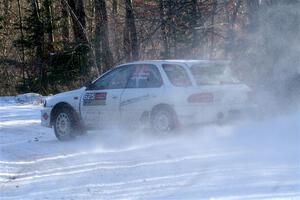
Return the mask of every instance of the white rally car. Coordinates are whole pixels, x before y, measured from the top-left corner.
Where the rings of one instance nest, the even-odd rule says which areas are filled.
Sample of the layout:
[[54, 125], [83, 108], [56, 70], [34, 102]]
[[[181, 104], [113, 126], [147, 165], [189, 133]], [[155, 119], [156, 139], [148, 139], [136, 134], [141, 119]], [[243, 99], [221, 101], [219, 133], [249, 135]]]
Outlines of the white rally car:
[[224, 119], [231, 114], [243, 111], [249, 107], [249, 95], [251, 91], [248, 86], [237, 81], [230, 73], [230, 68], [227, 61], [193, 60], [154, 60], [150, 61], [141, 61], [123, 64], [112, 69], [95, 80], [88, 85], [77, 90], [61, 93], [47, 98], [44, 104], [44, 108], [41, 112], [41, 122], [43, 126], [52, 127], [53, 125], [56, 137], [60, 140], [68, 140], [83, 132], [87, 129], [109, 127], [123, 125], [131, 127], [135, 127], [141, 125], [148, 125], [152, 128], [154, 132], [168, 132], [182, 125], [211, 122]]

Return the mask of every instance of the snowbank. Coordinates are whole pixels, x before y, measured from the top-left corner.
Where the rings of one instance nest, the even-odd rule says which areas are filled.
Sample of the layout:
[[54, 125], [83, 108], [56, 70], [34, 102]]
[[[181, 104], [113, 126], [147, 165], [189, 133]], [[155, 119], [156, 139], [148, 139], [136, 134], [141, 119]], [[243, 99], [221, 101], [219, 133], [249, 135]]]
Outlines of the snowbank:
[[27, 94], [22, 94], [15, 96], [0, 96], [0, 106], [3, 106], [7, 104], [11, 104], [15, 103], [20, 104], [32, 104], [36, 105], [38, 104], [42, 104], [45, 98], [41, 95], [36, 93], [25, 93]]

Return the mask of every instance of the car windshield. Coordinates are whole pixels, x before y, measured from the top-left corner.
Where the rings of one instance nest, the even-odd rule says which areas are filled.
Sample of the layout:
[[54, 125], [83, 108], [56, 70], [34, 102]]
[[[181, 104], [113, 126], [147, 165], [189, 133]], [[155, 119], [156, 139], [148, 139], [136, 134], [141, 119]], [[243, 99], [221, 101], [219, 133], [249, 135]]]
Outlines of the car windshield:
[[197, 85], [207, 85], [228, 84], [237, 83], [239, 82], [232, 74], [230, 70], [230, 66], [227, 65], [229, 64], [223, 63], [199, 63], [191, 66], [190, 70], [196, 81]]

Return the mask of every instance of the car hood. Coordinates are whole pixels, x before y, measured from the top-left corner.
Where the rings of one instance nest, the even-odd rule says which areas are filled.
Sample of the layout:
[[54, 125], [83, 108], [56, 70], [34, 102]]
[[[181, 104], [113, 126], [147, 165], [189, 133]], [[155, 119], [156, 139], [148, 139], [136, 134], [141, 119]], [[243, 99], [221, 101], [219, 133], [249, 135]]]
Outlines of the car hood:
[[54, 98], [59, 98], [68, 96], [77, 95], [81, 95], [82, 93], [85, 89], [85, 87], [78, 89], [65, 92], [59, 93], [51, 97]]
[[[72, 104], [79, 100], [81, 96], [85, 90], [85, 87], [82, 87], [82, 88], [66, 92], [64, 92], [51, 96], [50, 96], [46, 98], [47, 104], [47, 106], [52, 106], [59, 102], [65, 102], [71, 104]], [[75, 100], [75, 97], [79, 97], [77, 98]]]

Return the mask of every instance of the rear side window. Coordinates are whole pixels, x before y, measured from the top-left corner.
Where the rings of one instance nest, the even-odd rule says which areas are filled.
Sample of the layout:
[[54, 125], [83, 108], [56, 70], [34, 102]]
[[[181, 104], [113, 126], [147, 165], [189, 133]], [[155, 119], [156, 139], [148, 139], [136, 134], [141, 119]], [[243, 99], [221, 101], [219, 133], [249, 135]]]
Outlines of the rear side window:
[[129, 78], [127, 85], [127, 88], [157, 88], [161, 86], [162, 84], [162, 79], [160, 73], [157, 68], [156, 66], [148, 64], [137, 64], [139, 65], [134, 65], [134, 70], [130, 77]]
[[173, 85], [179, 87], [184, 87], [192, 85], [188, 75], [186, 70], [181, 66], [176, 64], [163, 64], [163, 68], [168, 78]]

